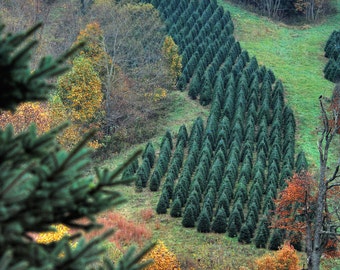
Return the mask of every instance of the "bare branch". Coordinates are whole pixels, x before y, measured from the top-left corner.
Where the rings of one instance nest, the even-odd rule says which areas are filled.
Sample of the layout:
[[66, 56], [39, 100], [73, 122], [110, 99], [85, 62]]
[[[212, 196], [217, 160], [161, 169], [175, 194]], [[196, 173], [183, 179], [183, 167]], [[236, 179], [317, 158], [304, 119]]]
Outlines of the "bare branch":
[[336, 179], [340, 177], [340, 174], [338, 174], [340, 168], [340, 164], [338, 164], [335, 169], [334, 173], [333, 173], [332, 177], [329, 178], [326, 183], [327, 185], [332, 182]]

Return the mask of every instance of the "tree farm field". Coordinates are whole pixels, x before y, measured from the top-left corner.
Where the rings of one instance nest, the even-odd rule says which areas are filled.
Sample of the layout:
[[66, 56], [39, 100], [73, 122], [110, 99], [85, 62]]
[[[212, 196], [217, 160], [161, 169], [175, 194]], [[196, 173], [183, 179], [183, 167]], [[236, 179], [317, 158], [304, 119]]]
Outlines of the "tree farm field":
[[[266, 17], [262, 17], [240, 8], [223, 0], [218, 0], [219, 4], [229, 11], [235, 26], [234, 31], [235, 38], [240, 42], [242, 48], [248, 51], [251, 57], [255, 55], [259, 63], [273, 70], [278, 79], [282, 80], [285, 90], [286, 102], [293, 109], [297, 126], [297, 131], [296, 152], [304, 151], [312, 169], [315, 170], [319, 160], [317, 145], [318, 136], [317, 130], [320, 125], [320, 108], [318, 99], [320, 95], [330, 97], [335, 84], [330, 82], [323, 77], [323, 70], [327, 61], [324, 55], [324, 46], [330, 34], [339, 28], [340, 13], [328, 17], [324, 20], [316, 24], [287, 25], [282, 23], [273, 21]], [[338, 10], [340, 7], [340, 2], [335, 0]]]
[[[320, 111], [318, 100], [320, 95], [330, 96], [335, 85], [323, 78], [323, 69], [327, 61], [324, 57], [324, 45], [329, 36], [337, 27], [340, 20], [340, 14], [334, 15], [315, 25], [286, 25], [257, 15], [244, 10], [223, 0], [218, 0], [219, 4], [230, 11], [235, 27], [234, 33], [242, 48], [248, 51], [251, 57], [255, 55], [259, 63], [273, 70], [275, 74], [284, 83], [286, 100], [294, 111], [297, 124], [297, 133], [296, 152], [303, 150], [313, 171], [317, 171], [318, 161], [318, 153], [317, 146]], [[181, 269], [255, 269], [255, 259], [270, 251], [263, 249], [257, 249], [253, 244], [247, 245], [242, 245], [238, 243], [236, 238], [230, 238], [225, 235], [210, 233], [205, 234], [197, 233], [195, 228], [190, 229], [182, 227], [179, 219], [171, 218], [169, 214], [157, 215], [155, 209], [161, 192], [150, 192], [147, 188], [140, 193], [136, 193], [133, 185], [122, 187], [121, 191], [126, 197], [127, 201], [118, 211], [128, 219], [147, 227], [153, 234], [146, 242], [160, 240], [173, 252], [181, 262]], [[190, 129], [195, 118], [200, 116], [205, 120], [209, 112], [209, 108], [200, 106], [197, 102], [188, 98], [186, 92], [173, 92], [174, 100], [170, 113], [159, 128], [159, 133], [152, 139], [155, 149], [159, 150], [161, 138], [166, 129], [176, 133], [181, 125], [185, 124]], [[145, 143], [124, 151], [101, 163], [102, 166], [113, 168], [127, 158], [137, 148], [145, 148]], [[115, 259], [120, 254], [115, 251], [114, 245], [108, 244], [107, 256]], [[327, 260], [322, 269], [335, 269], [336, 262]], [[305, 260], [304, 253], [299, 253], [301, 266]], [[150, 212], [148, 218], [141, 217], [144, 210]]]

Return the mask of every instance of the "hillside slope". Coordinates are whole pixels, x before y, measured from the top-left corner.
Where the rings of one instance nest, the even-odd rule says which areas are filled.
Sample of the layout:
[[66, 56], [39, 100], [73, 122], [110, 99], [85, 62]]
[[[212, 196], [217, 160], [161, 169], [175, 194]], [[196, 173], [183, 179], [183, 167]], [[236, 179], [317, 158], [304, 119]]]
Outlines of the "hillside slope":
[[[266, 17], [262, 17], [244, 10], [231, 4], [224, 0], [219, 0], [218, 3], [231, 12], [233, 21], [235, 25], [234, 35], [239, 41], [243, 48], [247, 50], [251, 56], [255, 55], [260, 64], [264, 64], [275, 72], [278, 78], [282, 80], [286, 91], [285, 93], [288, 104], [293, 110], [297, 121], [297, 143], [296, 141], [297, 152], [304, 150], [310, 163], [314, 165], [318, 163], [318, 154], [316, 145], [318, 121], [320, 113], [318, 99], [319, 95], [330, 96], [335, 85], [324, 79], [323, 70], [327, 60], [324, 56], [324, 46], [330, 34], [339, 27], [340, 13], [331, 16], [317, 25], [312, 25], [290, 26], [280, 23], [272, 21]], [[335, 1], [338, 11], [340, 10], [340, 1]]]
[[[285, 72], [292, 77], [286, 78], [278, 71], [273, 68], [275, 63], [278, 67], [284, 64], [285, 60], [280, 60], [277, 56], [278, 52], [270, 48], [270, 44], [281, 35], [283, 44], [279, 43], [282, 52], [280, 52], [283, 59], [289, 59], [289, 54], [292, 59], [298, 59], [297, 55], [290, 55], [289, 52], [305, 55], [296, 51], [287, 45], [294, 32], [288, 31], [308, 31], [298, 28], [290, 28], [270, 22], [269, 20], [256, 17], [245, 12], [238, 13], [233, 11], [234, 7], [230, 9], [235, 22], [235, 36], [243, 45], [242, 35], [247, 36], [249, 43], [255, 41], [259, 44], [268, 46], [268, 48], [264, 48], [263, 55], [257, 56], [256, 47], [250, 53], [255, 55], [261, 64], [273, 69], [278, 78], [283, 80], [286, 90], [287, 100], [295, 110], [299, 110], [300, 114], [298, 119], [298, 125], [302, 126], [299, 130], [299, 139], [303, 138], [309, 142], [306, 149], [306, 143], [299, 141], [300, 150], [305, 150], [312, 161], [317, 154], [312, 151], [313, 143], [304, 137], [306, 134], [313, 137], [316, 141], [317, 136], [311, 131], [306, 123], [315, 123], [318, 116], [318, 108], [316, 99], [314, 111], [310, 111], [305, 105], [306, 101], [305, 97], [301, 98], [301, 92], [296, 91], [296, 96], [292, 98], [292, 92], [290, 87], [300, 89], [301, 86], [294, 86], [294, 78], [299, 77], [301, 66], [303, 66], [303, 75], [311, 73], [315, 75], [318, 72], [322, 80], [322, 48], [323, 50], [322, 42], [319, 43], [320, 51], [319, 55], [321, 59], [319, 62], [320, 70], [316, 73], [312, 69], [308, 70], [309, 64], [314, 67], [315, 63], [310, 64], [301, 58], [300, 69], [296, 70], [293, 64], [294, 61], [289, 62], [290, 72]], [[222, 235], [210, 234], [197, 234], [195, 230], [181, 227], [180, 219], [172, 219], [168, 214], [154, 217], [149, 221], [149, 225], [154, 231], [154, 235], [155, 239], [161, 238], [181, 259], [184, 269], [189, 269], [189, 265], [205, 265], [200, 268], [193, 269], [206, 269], [205, 266], [214, 269], [237, 269], [242, 266], [251, 269], [254, 267], [254, 258], [252, 255], [264, 253], [264, 250], [255, 250], [253, 245], [237, 245], [235, 241]], [[125, 215], [132, 218], [138, 216], [138, 212], [144, 208], [149, 207], [154, 209], [160, 196], [160, 192], [151, 193], [146, 187], [142, 193], [135, 194], [129, 188], [128, 191], [130, 200], [128, 209], [124, 210]], [[297, 34], [298, 42], [293, 43], [299, 50], [303, 47], [303, 39]], [[311, 84], [313, 87], [317, 82], [311, 82], [305, 75], [302, 80], [305, 86]], [[267, 56], [275, 56], [275, 60], [267, 62], [265, 61]], [[239, 32], [237, 29], [238, 22], [244, 27]], [[244, 14], [244, 20], [248, 20], [244, 25], [240, 13]], [[248, 32], [244, 29], [250, 30], [245, 25], [251, 25], [252, 31]], [[182, 110], [183, 118], [190, 120], [185, 115], [185, 110]], [[257, 29], [262, 29], [264, 33], [262, 36]], [[327, 91], [331, 92], [332, 86], [328, 84], [329, 88]], [[297, 97], [297, 93], [300, 93], [300, 103]], [[313, 93], [310, 98], [313, 104]], [[286, 33], [288, 36], [287, 40], [284, 38]], [[325, 86], [319, 86], [315, 91], [319, 89]], [[301, 114], [306, 109], [306, 115]], [[323, 94], [328, 95], [324, 89]], [[256, 35], [250, 38], [250, 34]], [[246, 207], [245, 212], [250, 211]], [[182, 178], [175, 182], [177, 184]], [[304, 91], [302, 95], [307, 95]], [[186, 125], [190, 126], [189, 121]], [[245, 49], [249, 48], [241, 46]]]

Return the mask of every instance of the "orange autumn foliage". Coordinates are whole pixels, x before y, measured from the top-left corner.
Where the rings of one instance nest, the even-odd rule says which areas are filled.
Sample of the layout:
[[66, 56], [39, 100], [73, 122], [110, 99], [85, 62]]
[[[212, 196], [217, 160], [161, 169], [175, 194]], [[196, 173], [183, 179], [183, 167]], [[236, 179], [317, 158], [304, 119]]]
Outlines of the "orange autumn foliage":
[[306, 226], [304, 221], [298, 221], [302, 220], [297, 217], [302, 217], [309, 214], [313, 211], [312, 206], [316, 200], [316, 183], [312, 176], [309, 172], [302, 172], [298, 174], [296, 172], [291, 179], [287, 180], [287, 187], [280, 193], [279, 197], [275, 202], [276, 205], [275, 216], [277, 218], [272, 221], [272, 227], [284, 229], [305, 233]]
[[2, 129], [9, 124], [12, 124], [14, 129], [15, 133], [20, 133], [27, 129], [30, 125], [34, 123], [36, 125], [38, 134], [41, 134], [48, 131], [50, 129], [51, 121], [49, 116], [48, 109], [45, 103], [37, 102], [27, 102], [19, 105], [14, 113], [9, 111], [0, 112], [0, 126]]
[[298, 270], [299, 268], [299, 259], [297, 253], [293, 247], [288, 243], [286, 242], [280, 250], [275, 252], [265, 254], [260, 258], [256, 260], [257, 270]]
[[145, 268], [143, 269], [148, 270], [162, 270], [167, 269], [176, 270], [180, 270], [180, 264], [175, 254], [168, 250], [168, 249], [162, 241], [158, 241], [154, 248], [147, 253], [143, 258], [142, 261], [147, 261], [151, 259], [153, 262]]

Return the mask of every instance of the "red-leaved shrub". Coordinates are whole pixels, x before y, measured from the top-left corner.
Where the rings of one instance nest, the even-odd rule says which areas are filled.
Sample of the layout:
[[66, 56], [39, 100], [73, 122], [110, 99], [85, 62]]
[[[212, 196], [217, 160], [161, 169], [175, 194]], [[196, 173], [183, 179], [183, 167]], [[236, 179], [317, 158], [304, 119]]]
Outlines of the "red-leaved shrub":
[[[109, 229], [114, 229], [115, 231], [113, 235], [107, 239], [114, 244], [120, 249], [125, 249], [123, 248], [132, 244], [136, 244], [141, 247], [145, 241], [151, 238], [152, 234], [150, 230], [143, 224], [139, 224], [133, 221], [127, 219], [121, 214], [117, 212], [109, 211], [104, 213], [97, 217], [97, 222], [103, 225], [103, 228], [99, 230], [95, 230], [85, 234], [85, 239], [90, 239], [101, 234], [105, 231]], [[85, 221], [83, 220], [78, 222], [81, 223]]]

